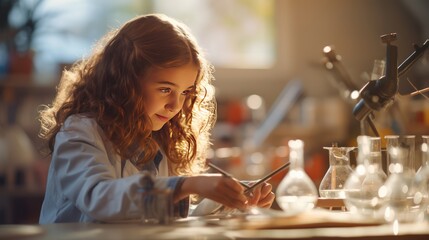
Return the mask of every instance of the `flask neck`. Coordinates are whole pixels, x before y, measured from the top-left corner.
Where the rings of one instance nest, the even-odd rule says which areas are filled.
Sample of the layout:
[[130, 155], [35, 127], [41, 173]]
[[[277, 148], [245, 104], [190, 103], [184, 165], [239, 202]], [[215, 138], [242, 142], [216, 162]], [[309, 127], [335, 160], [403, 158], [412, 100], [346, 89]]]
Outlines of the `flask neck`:
[[377, 151], [373, 146], [374, 146], [374, 138], [373, 138], [366, 136], [359, 136], [358, 139], [358, 155], [356, 161], [357, 161], [357, 165], [362, 165], [366, 167], [377, 168], [377, 169], [381, 167], [381, 151]]
[[296, 170], [298, 169], [302, 169], [303, 167], [303, 155], [302, 151], [296, 150], [297, 149], [292, 150], [291, 148], [290, 156], [290, 160], [289, 160], [291, 164], [290, 167], [290, 169]]
[[291, 164], [290, 167], [291, 171], [292, 170], [302, 169], [304, 164], [303, 151], [303, 142], [300, 140], [296, 140], [294, 141], [290, 141], [289, 144], [290, 151], [289, 156], [289, 160]]
[[391, 159], [388, 169], [390, 173], [396, 173], [413, 172], [413, 168], [412, 159], [410, 155], [410, 150], [405, 148], [399, 147], [393, 147], [389, 152]]

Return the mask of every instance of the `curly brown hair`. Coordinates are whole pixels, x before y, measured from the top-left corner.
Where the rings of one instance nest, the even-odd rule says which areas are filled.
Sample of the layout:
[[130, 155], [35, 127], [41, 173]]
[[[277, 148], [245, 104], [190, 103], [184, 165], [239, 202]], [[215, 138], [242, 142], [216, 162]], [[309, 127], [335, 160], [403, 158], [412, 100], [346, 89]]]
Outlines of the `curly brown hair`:
[[[115, 148], [118, 154], [124, 159], [129, 159], [143, 149], [145, 155], [135, 164], [139, 167], [146, 162], [152, 160], [159, 149], [163, 150], [174, 167], [170, 168], [171, 173], [184, 175], [198, 173], [205, 169], [205, 155], [210, 143], [210, 132], [215, 121], [216, 115], [216, 105], [213, 84], [213, 67], [204, 57], [202, 52], [188, 28], [183, 24], [162, 14], [151, 14], [137, 17], [127, 22], [120, 28], [109, 32], [95, 47], [92, 54], [87, 58], [75, 63], [70, 70], [64, 72], [59, 85], [56, 97], [51, 105], [45, 106], [40, 112], [41, 131], [39, 135], [48, 141], [49, 153], [53, 151], [56, 136], [67, 117], [74, 114], [82, 114], [95, 119]], [[194, 88], [194, 93], [188, 96], [180, 112], [158, 131], [153, 132], [151, 122], [145, 111], [140, 85], [144, 75], [152, 67], [168, 68], [184, 66], [192, 61], [199, 69]]]

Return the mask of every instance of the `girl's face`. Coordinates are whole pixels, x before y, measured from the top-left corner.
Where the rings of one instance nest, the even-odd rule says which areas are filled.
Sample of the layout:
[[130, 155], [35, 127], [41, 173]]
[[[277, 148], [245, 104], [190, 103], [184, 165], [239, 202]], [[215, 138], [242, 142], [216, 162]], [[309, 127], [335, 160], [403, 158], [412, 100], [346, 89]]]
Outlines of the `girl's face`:
[[152, 130], [155, 131], [160, 129], [182, 109], [186, 97], [193, 92], [195, 82], [197, 77], [198, 71], [197, 67], [192, 64], [188, 64], [180, 67], [161, 69], [162, 68], [153, 67], [149, 69], [142, 82], [142, 93], [144, 98], [146, 111], [152, 122]]

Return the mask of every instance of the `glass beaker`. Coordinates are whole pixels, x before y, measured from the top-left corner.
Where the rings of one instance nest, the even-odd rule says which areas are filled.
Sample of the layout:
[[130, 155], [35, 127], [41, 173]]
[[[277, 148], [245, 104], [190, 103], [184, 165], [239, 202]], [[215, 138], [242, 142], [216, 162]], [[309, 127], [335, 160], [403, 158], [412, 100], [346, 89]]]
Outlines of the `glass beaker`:
[[362, 135], [357, 137], [358, 147], [357, 166], [347, 180], [345, 186], [345, 195], [346, 197], [344, 201], [347, 208], [350, 212], [363, 217], [369, 217], [375, 219], [382, 219], [382, 209], [384, 205], [383, 200], [378, 195], [378, 191], [381, 186], [383, 186], [385, 179], [380, 171], [382, 171], [377, 164], [374, 164], [371, 158], [371, 137]]
[[314, 208], [317, 201], [318, 195], [316, 187], [310, 178], [305, 172], [303, 167], [304, 163], [303, 154], [304, 144], [302, 140], [290, 140], [288, 143], [290, 150], [289, 154], [290, 170], [282, 180], [276, 190], [276, 201], [283, 210], [289, 214], [297, 214]]
[[415, 175], [414, 170], [410, 166], [405, 164], [410, 156], [409, 152], [415, 150], [406, 145], [401, 145], [397, 147], [390, 147], [388, 153], [390, 156], [391, 161], [389, 169], [391, 171], [389, 176], [385, 183], [379, 190], [379, 196], [385, 200], [386, 205], [384, 213], [384, 219], [388, 222], [414, 222], [423, 220], [427, 202], [428, 195], [425, 183], [421, 178]]
[[354, 147], [339, 147], [335, 144], [331, 147], [325, 147], [323, 148], [329, 150], [329, 167], [319, 186], [319, 191], [320, 197], [325, 198], [344, 199], [345, 197], [344, 186], [346, 181], [349, 176], [353, 171], [350, 165], [350, 160], [349, 153], [356, 148]]

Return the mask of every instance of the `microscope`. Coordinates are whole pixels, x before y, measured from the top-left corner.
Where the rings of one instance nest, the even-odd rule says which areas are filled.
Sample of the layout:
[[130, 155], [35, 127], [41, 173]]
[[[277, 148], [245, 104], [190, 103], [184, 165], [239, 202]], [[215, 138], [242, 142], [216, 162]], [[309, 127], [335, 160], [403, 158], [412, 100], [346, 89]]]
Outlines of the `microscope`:
[[423, 46], [414, 45], [415, 50], [398, 68], [397, 62], [398, 47], [392, 44], [396, 39], [397, 37], [396, 33], [381, 35], [381, 41], [386, 44], [386, 74], [377, 80], [370, 81], [365, 85], [362, 88], [359, 92], [360, 99], [354, 107], [353, 112], [354, 117], [359, 121], [367, 121], [371, 129], [376, 136], [380, 136], [375, 126], [372, 121], [371, 113], [374, 111], [380, 111], [380, 110], [390, 106], [394, 102], [395, 97], [398, 93], [399, 83], [399, 78], [408, 71], [411, 67], [423, 54], [429, 45], [429, 38], [424, 42]]

